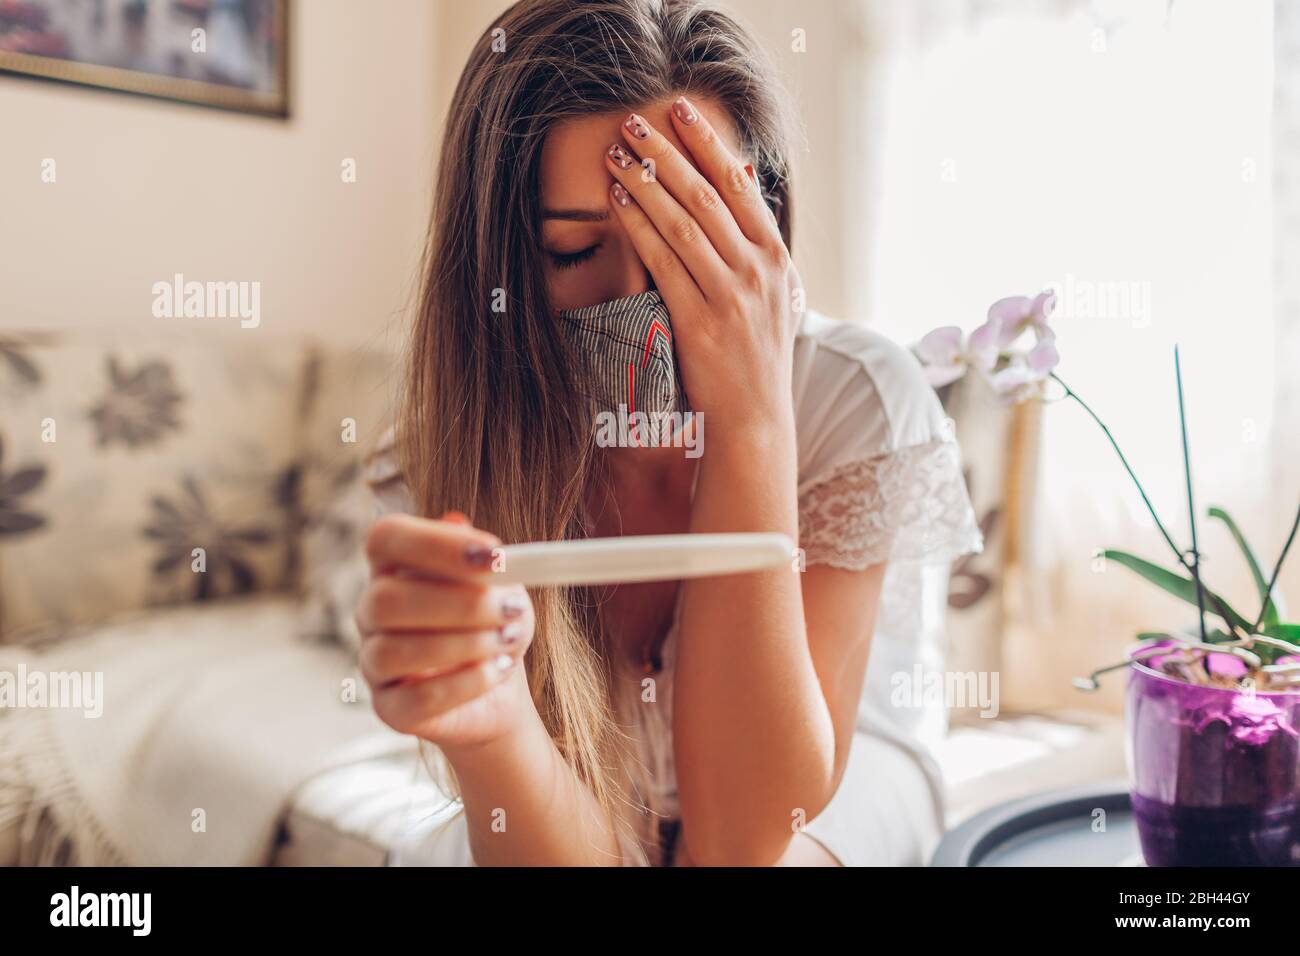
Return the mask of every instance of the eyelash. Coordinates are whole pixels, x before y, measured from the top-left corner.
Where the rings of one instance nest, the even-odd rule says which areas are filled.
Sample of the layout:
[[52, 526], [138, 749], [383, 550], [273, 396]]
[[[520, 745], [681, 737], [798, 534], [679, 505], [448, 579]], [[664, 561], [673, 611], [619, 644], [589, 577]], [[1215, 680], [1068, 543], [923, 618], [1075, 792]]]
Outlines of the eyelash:
[[562, 270], [575, 267], [590, 259], [600, 247], [599, 243], [577, 252], [565, 254], [549, 253], [556, 268]]

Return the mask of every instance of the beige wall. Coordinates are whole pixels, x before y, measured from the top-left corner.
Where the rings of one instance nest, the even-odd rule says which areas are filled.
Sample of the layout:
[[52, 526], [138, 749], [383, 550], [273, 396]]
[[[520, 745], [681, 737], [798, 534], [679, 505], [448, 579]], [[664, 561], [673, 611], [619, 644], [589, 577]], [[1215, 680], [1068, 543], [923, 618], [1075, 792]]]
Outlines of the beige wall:
[[[505, 0], [390, 0], [362, 5], [348, 0], [300, 0], [295, 4], [291, 41], [292, 118], [282, 121], [14, 77], [0, 77], [0, 114], [5, 124], [5, 148], [0, 151], [0, 329], [158, 326], [152, 315], [152, 284], [181, 272], [187, 279], [260, 281], [263, 336], [317, 334], [341, 342], [391, 341], [410, 298], [428, 210], [436, 145], [454, 84], [475, 39], [505, 7]], [[830, 0], [791, 5], [780, 0], [731, 0], [729, 7], [753, 28], [773, 55], [796, 100], [805, 137], [796, 154], [796, 256], [814, 308], [846, 315], [858, 263], [841, 239], [853, 199], [834, 195], [835, 166], [845, 161], [840, 132], [836, 46], [842, 42]], [[346, 156], [357, 159], [358, 182], [343, 184], [339, 166]], [[807, 53], [791, 51], [791, 30], [807, 31]], [[55, 159], [57, 182], [41, 182], [42, 162]], [[238, 331], [220, 320], [203, 325], [206, 332]]]
[[[151, 315], [151, 285], [181, 271], [188, 279], [260, 281], [262, 321], [257, 334], [276, 336], [314, 332], [340, 342], [372, 342], [389, 328], [408, 299], [429, 206], [437, 8], [426, 0], [389, 0], [363, 4], [350, 0], [301, 0], [293, 5], [291, 44], [292, 119], [272, 120], [22, 78], [0, 77], [3, 144], [0, 161], [0, 329], [93, 326], [157, 328], [157, 322], [205, 321], [205, 331], [234, 330], [225, 320], [158, 320]], [[345, 156], [357, 160], [358, 182], [345, 185], [339, 173]], [[42, 161], [56, 160], [56, 183], [41, 182]]]

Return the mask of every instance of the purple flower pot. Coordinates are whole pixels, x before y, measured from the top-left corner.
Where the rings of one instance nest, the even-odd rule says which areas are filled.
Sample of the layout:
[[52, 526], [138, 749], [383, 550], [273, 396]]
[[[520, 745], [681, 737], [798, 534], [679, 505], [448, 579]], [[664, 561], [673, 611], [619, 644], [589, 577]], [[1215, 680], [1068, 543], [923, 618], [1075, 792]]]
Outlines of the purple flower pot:
[[1129, 667], [1126, 710], [1128, 732], [1126, 753], [1133, 806], [1143, 854], [1148, 866], [1272, 866], [1300, 864], [1300, 691], [1252, 693], [1189, 684], [1154, 669], [1159, 659], [1152, 659], [1152, 666], [1136, 662]]

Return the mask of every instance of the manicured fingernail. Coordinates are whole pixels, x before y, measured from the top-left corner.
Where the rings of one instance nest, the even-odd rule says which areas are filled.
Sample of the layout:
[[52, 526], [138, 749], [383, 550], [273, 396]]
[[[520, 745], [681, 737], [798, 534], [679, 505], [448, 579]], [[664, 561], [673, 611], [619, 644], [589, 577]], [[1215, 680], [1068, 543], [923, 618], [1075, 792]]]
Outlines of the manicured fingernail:
[[503, 619], [510, 620], [520, 617], [524, 613], [525, 607], [525, 602], [520, 596], [513, 594], [509, 594], [502, 598], [500, 605], [500, 612]]
[[469, 544], [464, 551], [464, 560], [470, 567], [483, 570], [491, 569], [493, 561], [493, 549], [481, 544]]
[[608, 149], [608, 154], [616, 164], [622, 169], [630, 169], [634, 163], [631, 155], [618, 144], [614, 144]]
[[628, 118], [624, 124], [627, 129], [631, 131], [636, 138], [644, 140], [650, 136], [650, 129], [648, 125], [638, 114], [632, 113]]
[[523, 624], [520, 622], [514, 622], [499, 629], [498, 634], [500, 643], [505, 646], [516, 644], [523, 634]]
[[621, 206], [628, 206], [630, 198], [626, 190], [621, 184], [616, 182], [611, 188], [611, 192], [616, 202]]
[[673, 104], [673, 111], [679, 121], [687, 125], [692, 125], [696, 123], [698, 119], [698, 114], [687, 100], [683, 97], [679, 97]]
[[495, 658], [494, 663], [497, 669], [502, 672], [509, 670], [515, 664], [515, 658], [507, 654], [503, 654]]

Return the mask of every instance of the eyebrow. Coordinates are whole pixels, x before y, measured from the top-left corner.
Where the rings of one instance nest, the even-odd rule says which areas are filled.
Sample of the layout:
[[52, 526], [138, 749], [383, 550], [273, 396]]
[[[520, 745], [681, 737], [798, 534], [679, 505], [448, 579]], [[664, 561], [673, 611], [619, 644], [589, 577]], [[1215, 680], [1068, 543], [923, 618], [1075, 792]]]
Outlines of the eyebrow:
[[542, 216], [543, 220], [560, 220], [578, 222], [603, 222], [609, 219], [608, 210], [564, 209], [545, 209]]

